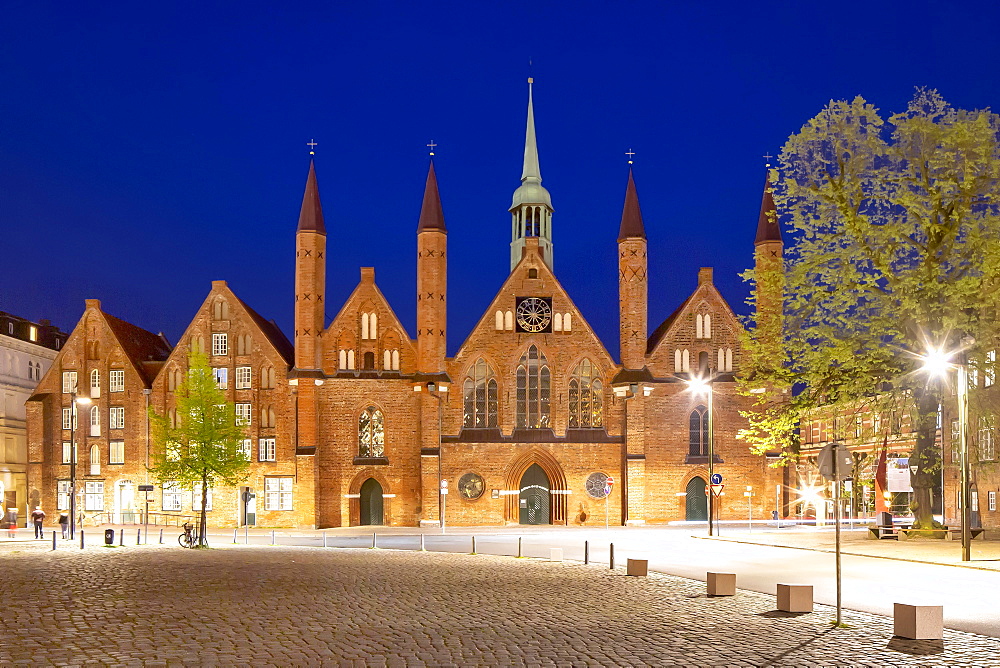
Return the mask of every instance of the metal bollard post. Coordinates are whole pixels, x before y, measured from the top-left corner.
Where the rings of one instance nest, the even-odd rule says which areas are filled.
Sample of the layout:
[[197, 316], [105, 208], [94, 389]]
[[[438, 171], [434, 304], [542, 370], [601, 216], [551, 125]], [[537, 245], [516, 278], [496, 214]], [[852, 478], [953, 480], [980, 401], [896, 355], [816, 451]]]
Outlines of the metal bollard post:
[[377, 546], [377, 534], [373, 532], [372, 539], [372, 543], [371, 548], [376, 550]]
[[271, 534], [271, 545], [275, 545], [275, 530], [272, 529]]
[[474, 555], [477, 554], [476, 549], [476, 537], [473, 535], [471, 538], [472, 545], [472, 549], [471, 553]]
[[323, 535], [323, 547], [326, 548], [327, 546], [327, 535], [325, 531], [324, 531], [322, 535]]
[[137, 545], [141, 545], [142, 534], [142, 530], [141, 529], [137, 529]]
[[420, 534], [420, 551], [425, 551], [425, 538], [424, 534]]
[[162, 544], [163, 544], [163, 528], [160, 529], [159, 538], [159, 543]]
[[589, 564], [589, 541], [585, 541], [584, 552], [584, 564], [587, 565]]
[[517, 556], [518, 558], [522, 558], [522, 537], [518, 537], [518, 552]]
[[122, 530], [119, 530], [119, 545], [120, 547], [124, 545], [124, 529], [120, 529]]
[[615, 566], [614, 551], [614, 546], [612, 542], [610, 545], [610, 564], [609, 569], [613, 570]]
[[57, 548], [57, 538], [56, 533], [54, 530], [52, 533], [52, 549], [54, 552]]
[[84, 541], [84, 531], [81, 527], [80, 534], [80, 549], [84, 549], [85, 542]]
[[249, 545], [249, 525], [245, 523], [245, 544]]
[[234, 534], [233, 543], [237, 545], [238, 539], [238, 528], [234, 528]]

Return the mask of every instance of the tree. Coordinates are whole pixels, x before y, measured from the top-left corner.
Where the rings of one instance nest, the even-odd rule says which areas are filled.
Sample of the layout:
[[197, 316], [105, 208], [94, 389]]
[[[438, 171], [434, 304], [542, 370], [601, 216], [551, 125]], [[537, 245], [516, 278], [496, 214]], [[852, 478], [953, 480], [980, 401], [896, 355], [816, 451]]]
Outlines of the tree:
[[172, 417], [150, 410], [154, 452], [154, 463], [150, 470], [159, 483], [173, 483], [184, 489], [194, 490], [200, 485], [201, 503], [201, 517], [198, 544], [205, 545], [207, 511], [209, 490], [216, 486], [237, 486], [248, 478], [250, 463], [240, 446], [246, 435], [244, 426], [237, 424], [235, 405], [227, 400], [223, 391], [219, 389], [212, 370], [203, 354], [193, 352], [189, 358], [188, 376], [175, 391], [175, 412]]
[[[954, 351], [962, 344], [973, 363], [996, 346], [1000, 272], [1000, 118], [988, 110], [955, 110], [934, 90], [919, 89], [905, 111], [882, 120], [877, 109], [859, 97], [851, 101], [832, 101], [786, 142], [771, 178], [778, 215], [793, 230], [785, 257], [784, 314], [779, 347], [763, 333], [750, 333], [747, 390], [754, 388], [760, 401], [757, 413], [747, 413], [751, 426], [742, 434], [755, 450], [796, 449], [798, 420], [821, 405], [894, 412], [909, 411], [917, 439], [910, 461], [919, 467], [913, 478], [915, 527], [932, 527], [932, 491], [941, 463], [935, 443], [936, 414], [943, 398], [942, 387], [919, 372], [922, 355], [932, 347]], [[751, 301], [775, 286], [758, 283]], [[760, 276], [761, 281], [779, 281], [782, 277]], [[975, 342], [959, 344], [967, 336]]]

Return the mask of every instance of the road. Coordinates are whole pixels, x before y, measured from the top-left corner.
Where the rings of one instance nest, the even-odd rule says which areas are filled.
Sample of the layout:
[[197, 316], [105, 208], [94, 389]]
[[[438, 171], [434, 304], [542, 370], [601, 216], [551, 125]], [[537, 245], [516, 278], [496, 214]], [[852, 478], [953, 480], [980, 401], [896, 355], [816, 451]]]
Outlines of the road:
[[[815, 601], [834, 606], [836, 601], [834, 554], [811, 550], [748, 544], [693, 535], [691, 527], [610, 529], [554, 528], [461, 528], [449, 528], [446, 536], [429, 529], [424, 532], [424, 546], [429, 551], [470, 553], [472, 536], [476, 536], [476, 551], [482, 554], [517, 555], [519, 535], [524, 556], [548, 558], [550, 547], [562, 547], [565, 559], [584, 560], [584, 543], [588, 541], [590, 562], [609, 562], [609, 545], [614, 542], [617, 565], [624, 565], [627, 557], [648, 559], [650, 570], [703, 581], [707, 571], [735, 572], [739, 588], [774, 595], [778, 583], [813, 584]], [[842, 556], [844, 608], [891, 616], [895, 602], [943, 605], [946, 627], [1000, 638], [1000, 616], [996, 615], [995, 601], [978, 593], [1000, 591], [1000, 572], [865, 556]], [[420, 550], [420, 534], [416, 528], [375, 528], [379, 549]], [[372, 528], [328, 529], [325, 540], [328, 547], [372, 547]], [[278, 532], [274, 539], [277, 545], [323, 547], [322, 531], [288, 536]], [[212, 544], [233, 543], [232, 532], [211, 534]], [[265, 545], [271, 542], [270, 534], [249, 535], [249, 544]], [[241, 544], [245, 539], [242, 531], [238, 537]]]

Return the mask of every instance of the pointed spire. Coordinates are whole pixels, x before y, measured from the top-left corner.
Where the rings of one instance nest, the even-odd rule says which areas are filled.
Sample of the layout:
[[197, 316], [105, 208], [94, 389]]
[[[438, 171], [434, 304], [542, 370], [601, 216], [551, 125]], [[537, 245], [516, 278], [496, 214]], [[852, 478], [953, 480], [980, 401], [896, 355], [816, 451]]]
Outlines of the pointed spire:
[[755, 240], [755, 244], [774, 241], [781, 242], [782, 238], [775, 205], [772, 194], [772, 188], [770, 182], [770, 170], [767, 170], [762, 201]]
[[630, 166], [626, 192], [618, 239], [619, 242], [629, 238], [646, 238], [645, 231], [631, 167]]
[[427, 177], [422, 205], [418, 225], [418, 232], [429, 230], [438, 230], [447, 232], [441, 203], [433, 160], [431, 160]]
[[541, 183], [540, 169], [536, 141], [533, 108], [533, 97], [532, 93], [533, 83], [533, 78], [528, 78], [529, 94], [523, 168], [521, 179], [522, 183]]
[[302, 203], [297, 231], [301, 232], [306, 231], [326, 234], [315, 171], [314, 161], [311, 160], [307, 181]]

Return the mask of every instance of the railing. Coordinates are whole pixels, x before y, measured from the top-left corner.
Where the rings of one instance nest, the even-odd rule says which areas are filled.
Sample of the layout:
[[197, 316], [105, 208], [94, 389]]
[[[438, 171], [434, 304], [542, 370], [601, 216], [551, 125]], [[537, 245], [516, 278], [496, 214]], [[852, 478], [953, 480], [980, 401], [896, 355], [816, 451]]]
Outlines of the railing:
[[185, 515], [177, 513], [151, 512], [147, 514], [140, 511], [124, 511], [117, 514], [112, 512], [105, 512], [87, 517], [99, 524], [142, 525], [148, 524], [152, 526], [181, 526], [187, 522], [196, 526], [200, 524], [200, 517], [193, 515]]

